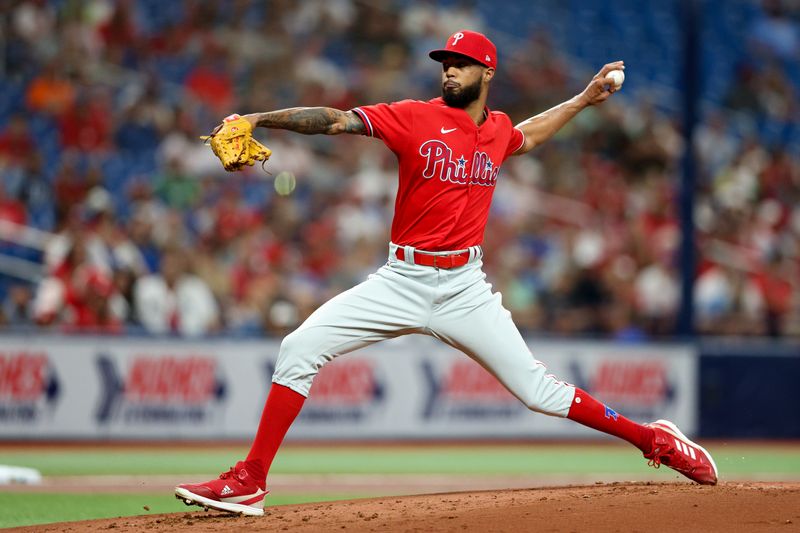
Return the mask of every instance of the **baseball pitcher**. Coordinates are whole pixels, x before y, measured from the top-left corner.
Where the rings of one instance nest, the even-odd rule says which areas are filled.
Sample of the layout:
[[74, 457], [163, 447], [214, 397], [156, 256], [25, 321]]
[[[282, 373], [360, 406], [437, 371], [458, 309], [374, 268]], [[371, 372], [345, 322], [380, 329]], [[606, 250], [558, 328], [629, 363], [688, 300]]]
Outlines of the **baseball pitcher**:
[[641, 425], [625, 418], [580, 389], [548, 373], [546, 367], [532, 355], [497, 293], [493, 294], [482, 270], [482, 243], [490, 205], [502, 163], [510, 156], [524, 154], [546, 141], [585, 107], [602, 103], [617, 89], [610, 72], [624, 68], [622, 60], [604, 65], [580, 94], [515, 126], [506, 114], [486, 108], [487, 95], [498, 65], [495, 45], [481, 33], [464, 30], [452, 34], [443, 49], [431, 51], [429, 56], [442, 64], [441, 96], [428, 101], [409, 100], [357, 107], [348, 111], [322, 107], [288, 109], [226, 118], [208, 139], [227, 171], [268, 159], [270, 150], [252, 139], [253, 127], [284, 129], [305, 134], [356, 134], [378, 138], [399, 158], [399, 180], [387, 263], [362, 283], [325, 303], [282, 342], [271, 389], [248, 458], [210, 482], [176, 487], [176, 496], [187, 503], [240, 514], [262, 515], [267, 473], [287, 430], [298, 414], [321, 366], [337, 357], [376, 342], [411, 333], [428, 334], [458, 349], [481, 364], [530, 409], [550, 416], [563, 417], [626, 440], [639, 449], [653, 466], [666, 465], [700, 484], [716, 484], [718, 472], [711, 456], [667, 420]]

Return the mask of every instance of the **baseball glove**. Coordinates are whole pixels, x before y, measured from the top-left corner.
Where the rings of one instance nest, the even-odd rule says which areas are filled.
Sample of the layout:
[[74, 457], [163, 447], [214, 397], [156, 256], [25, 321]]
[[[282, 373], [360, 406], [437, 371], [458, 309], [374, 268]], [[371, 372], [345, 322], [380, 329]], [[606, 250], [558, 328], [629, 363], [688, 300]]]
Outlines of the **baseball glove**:
[[252, 125], [238, 114], [232, 114], [224, 119], [222, 124], [210, 135], [201, 137], [204, 141], [208, 141], [215, 155], [220, 159], [226, 171], [239, 171], [246, 165], [252, 166], [257, 161], [262, 161], [262, 165], [271, 155], [272, 151], [252, 137]]

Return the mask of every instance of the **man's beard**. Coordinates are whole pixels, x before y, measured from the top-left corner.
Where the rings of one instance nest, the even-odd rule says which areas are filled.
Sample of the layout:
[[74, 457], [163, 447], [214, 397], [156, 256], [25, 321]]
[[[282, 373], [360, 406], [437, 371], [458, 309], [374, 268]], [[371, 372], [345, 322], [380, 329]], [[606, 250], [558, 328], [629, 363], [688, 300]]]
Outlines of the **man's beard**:
[[464, 109], [471, 103], [479, 98], [481, 89], [481, 85], [480, 80], [478, 80], [470, 85], [462, 85], [459, 92], [449, 92], [443, 85], [442, 90], [442, 98], [448, 106]]

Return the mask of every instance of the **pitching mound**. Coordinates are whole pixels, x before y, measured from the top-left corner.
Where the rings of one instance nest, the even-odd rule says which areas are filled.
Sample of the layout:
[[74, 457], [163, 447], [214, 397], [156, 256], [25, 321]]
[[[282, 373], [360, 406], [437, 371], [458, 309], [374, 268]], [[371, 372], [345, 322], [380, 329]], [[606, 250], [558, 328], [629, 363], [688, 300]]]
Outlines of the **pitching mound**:
[[264, 518], [244, 517], [202, 511], [54, 524], [24, 528], [19, 531], [40, 532], [95, 532], [99, 530], [112, 530], [116, 532], [163, 531], [189, 532], [234, 530], [240, 533], [262, 531], [320, 532], [344, 531], [407, 532], [472, 531], [489, 532], [534, 531], [563, 532], [578, 531], [611, 532], [636, 530], [725, 532], [796, 531], [800, 529], [800, 483], [727, 483], [712, 487], [673, 483], [613, 483], [596, 485], [408, 496], [284, 506], [268, 509]]

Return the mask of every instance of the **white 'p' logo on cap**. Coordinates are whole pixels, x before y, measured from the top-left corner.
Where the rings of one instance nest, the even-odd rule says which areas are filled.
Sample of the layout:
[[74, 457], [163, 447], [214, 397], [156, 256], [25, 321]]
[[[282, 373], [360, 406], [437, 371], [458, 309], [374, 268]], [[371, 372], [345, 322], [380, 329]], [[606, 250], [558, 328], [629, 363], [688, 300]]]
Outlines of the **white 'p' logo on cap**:
[[453, 35], [453, 41], [452, 46], [455, 46], [460, 39], [464, 38], [464, 34], [462, 32], [458, 32]]

